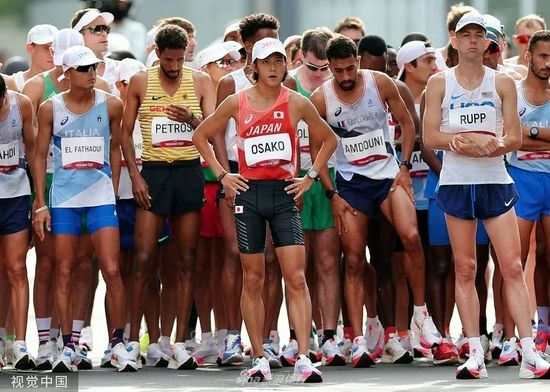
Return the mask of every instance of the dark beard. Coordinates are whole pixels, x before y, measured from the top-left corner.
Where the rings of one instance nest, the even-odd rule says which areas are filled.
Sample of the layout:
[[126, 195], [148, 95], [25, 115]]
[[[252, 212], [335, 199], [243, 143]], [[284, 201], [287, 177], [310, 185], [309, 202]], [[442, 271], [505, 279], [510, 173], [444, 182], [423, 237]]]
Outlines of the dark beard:
[[532, 64], [530, 64], [529, 67], [531, 72], [534, 76], [540, 80], [544, 80], [545, 81], [549, 80], [550, 76], [550, 72], [549, 71], [548, 76], [544, 77], [539, 76], [539, 75], [535, 70]]

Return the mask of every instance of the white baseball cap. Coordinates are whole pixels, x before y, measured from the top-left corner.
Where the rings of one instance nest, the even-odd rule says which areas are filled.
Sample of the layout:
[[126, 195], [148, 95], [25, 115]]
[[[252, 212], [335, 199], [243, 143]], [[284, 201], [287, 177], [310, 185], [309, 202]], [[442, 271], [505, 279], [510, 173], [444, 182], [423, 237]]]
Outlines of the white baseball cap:
[[227, 27], [224, 32], [224, 40], [227, 35], [232, 32], [239, 32], [239, 23], [241, 22], [235, 22], [233, 23], [232, 23], [228, 26]]
[[458, 32], [467, 25], [474, 24], [479, 26], [486, 30], [486, 26], [483, 18], [481, 14], [474, 12], [469, 12], [465, 14], [464, 14], [458, 22], [455, 29], [455, 32]]
[[119, 62], [117, 80], [122, 81], [128, 82], [132, 76], [138, 72], [146, 69], [145, 65], [141, 61], [134, 59], [129, 58], [125, 58]]
[[149, 30], [146, 35], [146, 44], [148, 48], [155, 45], [155, 40], [157, 29], [157, 27], [155, 26]]
[[58, 31], [57, 27], [49, 24], [39, 24], [41, 25], [36, 25], [29, 30], [27, 37], [27, 44], [33, 43], [39, 45], [47, 44], [48, 43], [52, 43], [55, 35]]
[[287, 37], [283, 43], [283, 45], [285, 49], [292, 43], [296, 41], [301, 39], [301, 35], [292, 35], [288, 37]]
[[207, 65], [224, 57], [229, 54], [233, 60], [238, 61], [241, 57], [239, 51], [243, 46], [234, 41], [227, 41], [222, 43], [216, 44], [205, 49], [200, 52], [197, 56], [197, 61], [199, 68], [201, 68]]
[[253, 47], [252, 54], [252, 63], [257, 59], [265, 59], [270, 55], [274, 53], [281, 53], [286, 59], [286, 53], [283, 44], [280, 40], [272, 38], [267, 37], [260, 40], [255, 43]]
[[101, 17], [104, 19], [106, 25], [110, 25], [113, 22], [114, 18], [113, 14], [106, 12], [100, 12], [96, 9], [91, 9], [85, 13], [78, 22], [73, 28], [75, 30], [79, 32], [83, 29], [83, 27], [93, 22], [96, 18]]
[[153, 66], [155, 62], [159, 60], [159, 58], [156, 52], [156, 50], [152, 50], [149, 54], [146, 60], [146, 67], [148, 68]]
[[63, 60], [62, 67], [64, 72], [71, 68], [75, 68], [79, 66], [84, 66], [89, 65], [96, 64], [103, 61], [97, 58], [91, 49], [87, 47], [80, 45], [76, 45], [67, 49], [63, 55]]
[[60, 30], [55, 34], [52, 47], [54, 52], [53, 59], [54, 65], [59, 66], [63, 65], [63, 56], [66, 50], [73, 46], [78, 45], [84, 46], [84, 40], [82, 34], [74, 30], [69, 28], [65, 28]]
[[504, 36], [504, 27], [499, 19], [492, 15], [488, 14], [483, 14], [482, 17], [485, 24], [485, 27], [487, 31], [491, 31], [492, 32], [496, 35], [502, 37]]
[[399, 68], [399, 73], [397, 77], [400, 80], [402, 76], [404, 71], [405, 64], [409, 63], [428, 53], [435, 53], [435, 48], [431, 47], [428, 42], [424, 41], [412, 41], [408, 42], [400, 48], [397, 54], [396, 61]]

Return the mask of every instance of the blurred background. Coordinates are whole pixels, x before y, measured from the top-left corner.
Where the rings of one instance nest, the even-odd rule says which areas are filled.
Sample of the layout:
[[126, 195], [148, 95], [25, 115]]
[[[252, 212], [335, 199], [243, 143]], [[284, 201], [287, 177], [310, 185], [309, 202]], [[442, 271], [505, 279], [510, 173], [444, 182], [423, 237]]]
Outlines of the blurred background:
[[[143, 23], [143, 31], [147, 31], [161, 18], [169, 16], [182, 16], [192, 21], [197, 29], [198, 51], [222, 36], [225, 28], [233, 21], [239, 20], [242, 16], [258, 11], [270, 13], [278, 17], [281, 22], [280, 36], [282, 40], [293, 34], [299, 34], [309, 28], [324, 25], [332, 29], [341, 18], [348, 16], [358, 16], [365, 22], [367, 34], [376, 34], [384, 37], [389, 44], [398, 47], [402, 37], [411, 32], [423, 32], [430, 38], [434, 45], [439, 47], [447, 44], [446, 15], [450, 7], [459, 1], [453, 0], [132, 0], [100, 0], [90, 1], [68, 0], [0, 0], [0, 62], [5, 63], [8, 58], [14, 56], [25, 56], [24, 46], [28, 29], [34, 25], [42, 23], [52, 24], [60, 28], [67, 27], [74, 12], [86, 6], [105, 7], [120, 13], [120, 17]], [[550, 0], [464, 0], [465, 4], [473, 6], [483, 13], [489, 13], [501, 19], [508, 37], [512, 37], [515, 22], [519, 17], [531, 13], [538, 14], [548, 20], [550, 16]], [[135, 54], [141, 59], [145, 55]]]

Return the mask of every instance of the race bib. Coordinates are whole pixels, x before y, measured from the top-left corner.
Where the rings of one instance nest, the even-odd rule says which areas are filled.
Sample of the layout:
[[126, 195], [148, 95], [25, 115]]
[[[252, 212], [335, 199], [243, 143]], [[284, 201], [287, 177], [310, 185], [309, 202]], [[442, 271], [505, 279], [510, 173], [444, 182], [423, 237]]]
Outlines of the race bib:
[[0, 144], [0, 173], [7, 173], [13, 171], [19, 167], [19, 140], [13, 140], [12, 142], [5, 144]]
[[154, 117], [151, 124], [152, 146], [155, 147], [180, 147], [191, 146], [193, 145], [192, 141], [193, 129], [190, 124], [177, 122], [164, 117]]
[[297, 128], [297, 133], [299, 138], [300, 148], [300, 152], [303, 153], [308, 153], [310, 152], [309, 141], [309, 136], [308, 125], [302, 120], [301, 119], [298, 123]]
[[342, 145], [345, 157], [350, 164], [358, 166], [364, 166], [379, 160], [387, 159], [388, 155], [385, 144], [383, 130], [379, 129], [361, 135], [349, 138], [342, 138]]
[[473, 105], [468, 107], [450, 110], [449, 113], [449, 125], [452, 129], [469, 131], [477, 131], [487, 133], [494, 135], [496, 134], [496, 112], [493, 106], [477, 106]]
[[61, 138], [61, 144], [62, 166], [65, 169], [98, 169], [102, 167], [104, 163], [104, 151], [105, 145], [103, 137], [76, 137], [74, 138]]
[[410, 178], [422, 178], [427, 177], [428, 173], [429, 167], [426, 163], [422, 158], [420, 151], [413, 151], [411, 158], [412, 168], [410, 171]]
[[281, 133], [279, 134], [269, 135], [246, 138], [244, 141], [244, 146], [245, 160], [248, 167], [269, 166], [275, 166], [291, 162], [292, 158], [292, 146], [290, 136], [288, 133]]
[[534, 152], [522, 151], [518, 150], [517, 153], [517, 159], [521, 161], [543, 160], [545, 160], [550, 159], [550, 151], [538, 151]]

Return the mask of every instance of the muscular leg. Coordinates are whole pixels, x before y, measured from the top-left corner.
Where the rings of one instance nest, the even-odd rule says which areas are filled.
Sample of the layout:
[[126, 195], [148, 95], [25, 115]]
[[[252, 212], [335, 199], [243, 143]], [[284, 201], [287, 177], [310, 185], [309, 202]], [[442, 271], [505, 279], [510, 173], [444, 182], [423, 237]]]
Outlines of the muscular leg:
[[66, 234], [55, 234], [54, 241], [56, 265], [56, 295], [55, 299], [58, 313], [60, 320], [61, 329], [64, 336], [68, 335], [72, 330], [71, 290], [73, 273], [76, 263], [75, 259], [77, 250], [78, 240], [78, 236]]
[[[36, 318], [45, 318], [52, 317], [53, 311], [53, 299], [55, 290], [51, 289], [54, 285], [55, 268], [53, 253], [53, 237], [46, 231], [44, 241], [39, 241], [37, 237], [35, 240], [36, 261], [35, 274], [33, 289], [33, 302]], [[55, 324], [51, 324], [56, 328]]]
[[213, 251], [212, 243], [213, 244], [212, 238], [203, 237], [201, 236], [198, 244], [197, 251], [196, 274], [198, 278], [195, 282], [194, 293], [194, 299], [197, 310], [201, 328], [201, 332], [211, 332], [211, 321], [210, 316], [212, 308], [212, 297], [213, 291], [211, 290], [210, 281], [207, 277], [211, 277], [212, 273], [211, 268], [211, 251]]
[[196, 211], [183, 214], [179, 216], [175, 217], [176, 227], [176, 240], [178, 244], [180, 252], [180, 257], [178, 267], [180, 280], [179, 284], [177, 324], [176, 342], [184, 342], [186, 338], [189, 317], [193, 303], [193, 280], [195, 276], [195, 268], [196, 250], [199, 237], [200, 227], [200, 211]]
[[406, 332], [409, 328], [408, 303], [409, 305], [409, 292], [403, 260], [403, 252], [397, 252], [393, 254], [392, 265], [393, 277], [396, 291], [395, 310], [395, 321], [397, 330], [401, 332]]
[[224, 250], [222, 238], [212, 238], [213, 246], [211, 254], [211, 269], [212, 273], [210, 276], [210, 290], [212, 291], [213, 311], [214, 309], [215, 326], [216, 330], [227, 328], [227, 324], [224, 305], [225, 300], [222, 292], [220, 288], [221, 286], [221, 282]]
[[446, 291], [446, 284], [451, 266], [452, 251], [450, 245], [432, 245], [429, 249], [431, 256], [427, 268], [430, 283], [428, 286], [428, 296], [430, 304], [430, 310], [435, 324], [439, 331], [445, 331]]
[[[151, 339], [151, 333], [155, 342], [161, 335], [170, 337], [175, 323], [178, 307], [177, 301], [179, 289], [179, 282], [178, 267], [180, 255], [176, 241], [172, 239], [167, 244], [161, 245], [155, 253], [155, 257], [158, 261], [158, 275], [151, 276], [151, 300], [154, 301], [153, 307], [158, 311], [151, 315], [151, 320], [155, 320], [154, 324], [156, 329], [157, 327], [160, 313], [160, 319], [161, 331], [157, 334], [158, 329], [153, 331], [149, 330]], [[161, 285], [159, 287], [159, 276]]]
[[264, 257], [264, 253], [247, 254], [241, 253], [241, 258], [243, 273], [243, 288], [241, 298], [241, 309], [243, 317], [255, 356], [263, 356], [263, 338], [262, 338], [265, 315], [264, 303], [262, 297], [265, 274]]
[[480, 333], [483, 334], [488, 335], [487, 328], [486, 314], [487, 302], [487, 283], [485, 277], [487, 268], [489, 253], [488, 245], [483, 245], [477, 244], [476, 247], [477, 271], [476, 274], [476, 290], [478, 294], [480, 306]]
[[283, 297], [281, 278], [282, 278], [280, 266], [271, 239], [271, 235], [268, 228], [266, 235], [265, 272], [265, 279], [263, 287], [263, 301], [266, 311], [262, 333], [263, 338], [268, 338], [271, 330], [277, 330], [277, 325]]
[[93, 267], [92, 259], [94, 255], [94, 250], [90, 235], [83, 235], [77, 238], [77, 243], [75, 263], [75, 270], [73, 273], [71, 296], [72, 308], [72, 314], [73, 320], [80, 320], [85, 321], [89, 310], [93, 307], [92, 275]]

